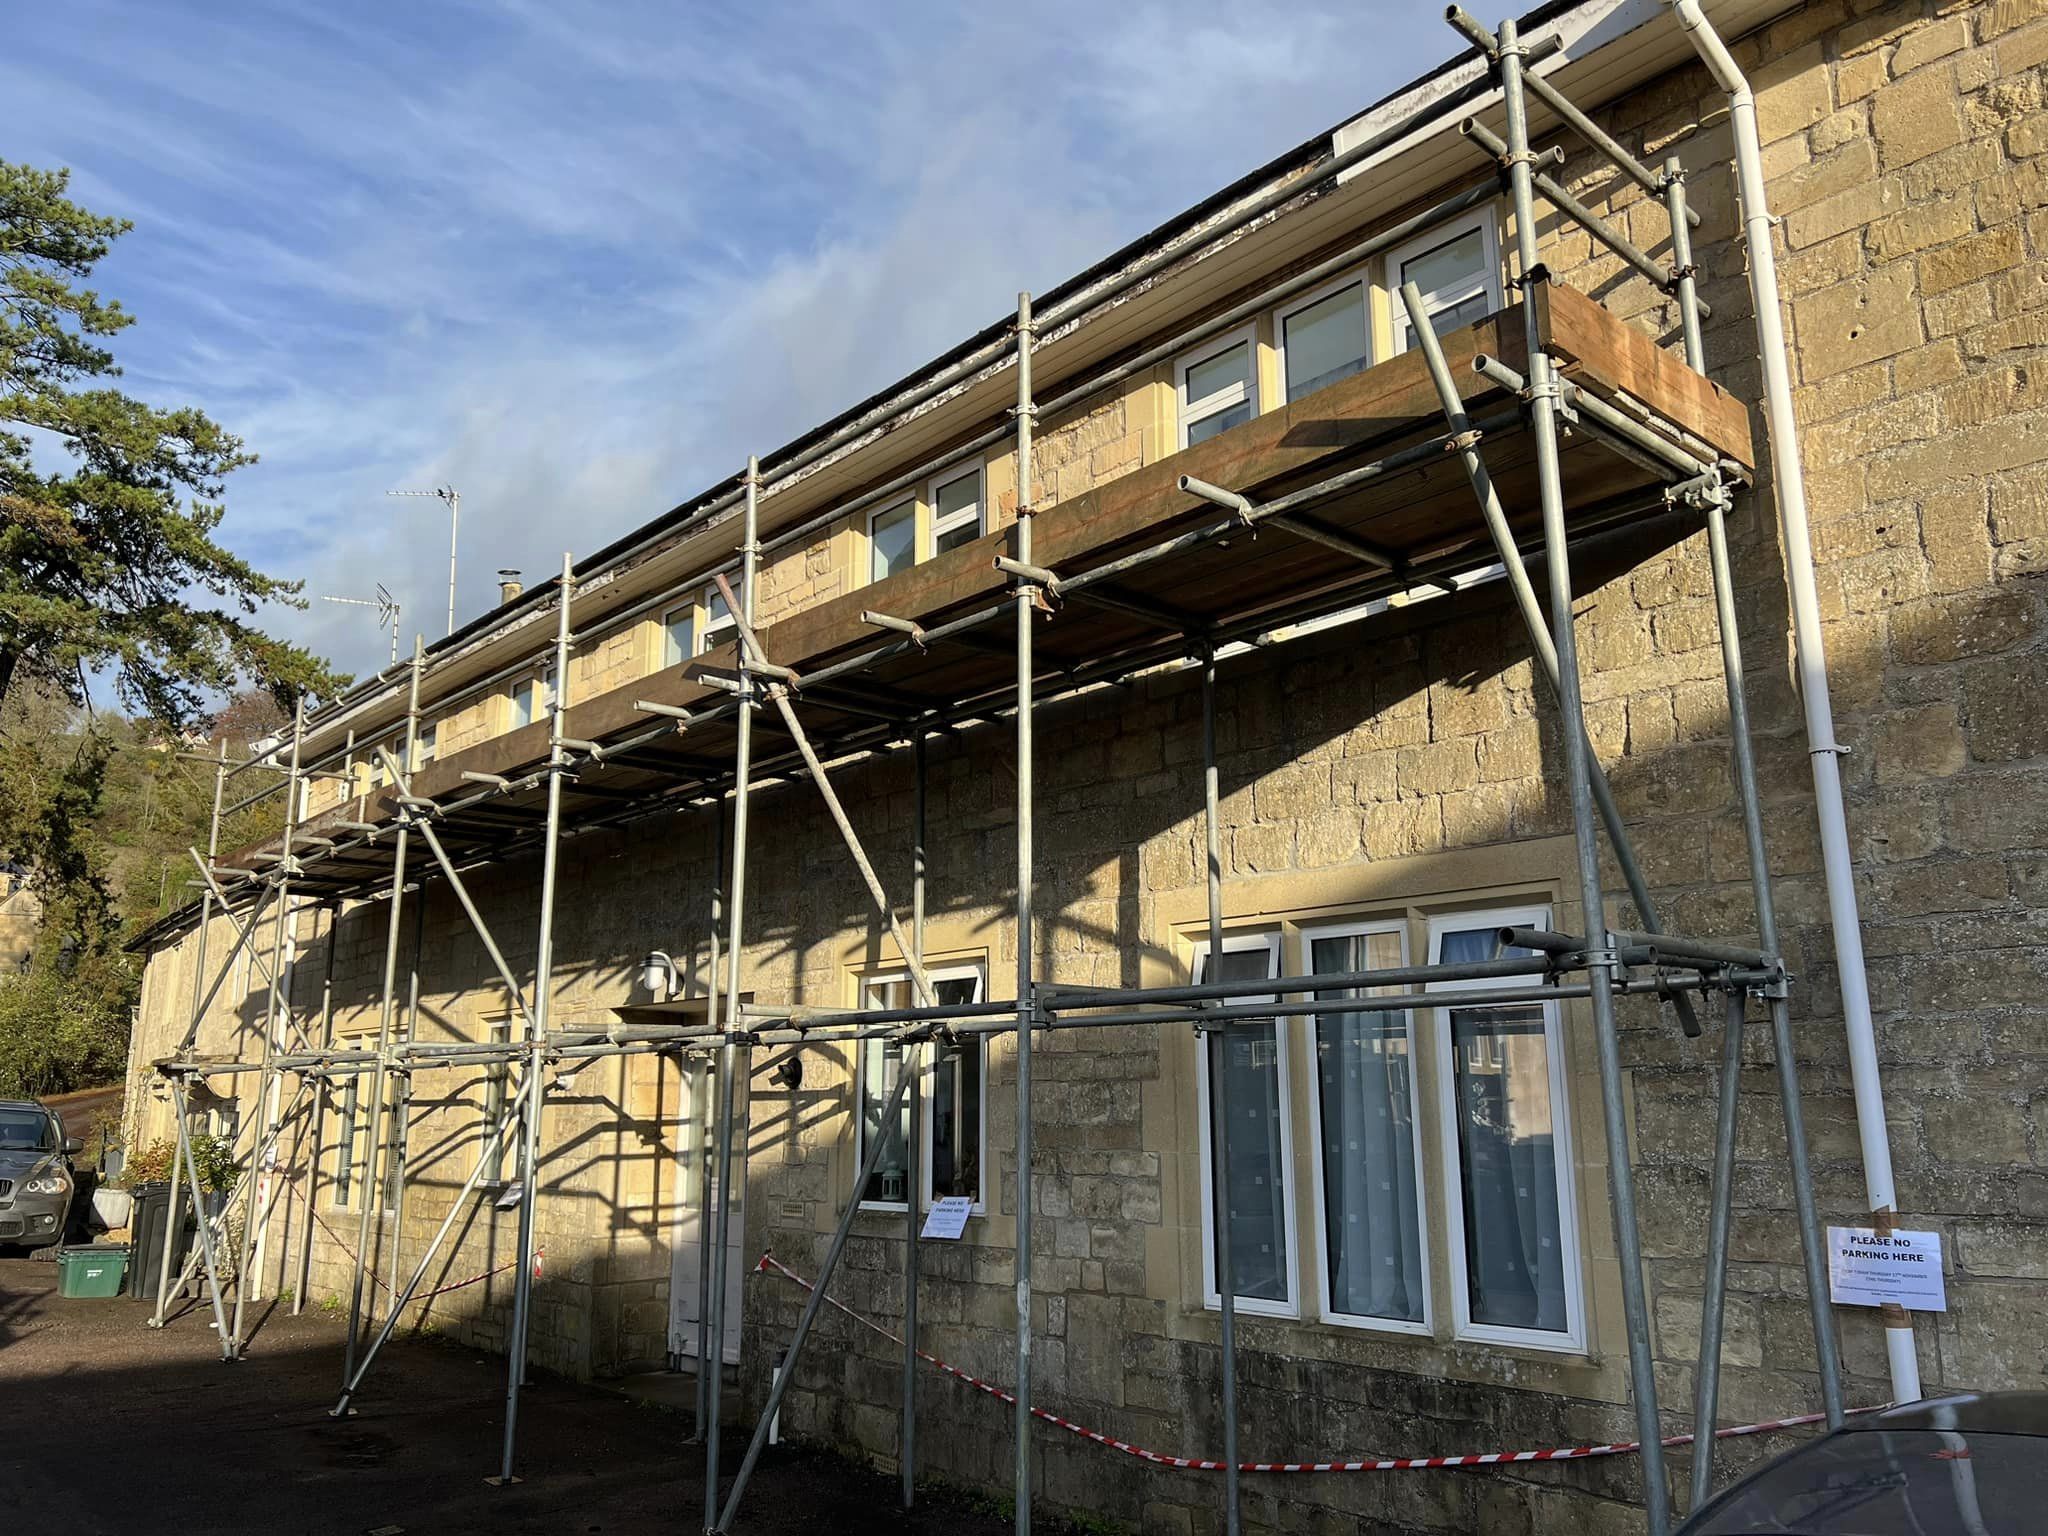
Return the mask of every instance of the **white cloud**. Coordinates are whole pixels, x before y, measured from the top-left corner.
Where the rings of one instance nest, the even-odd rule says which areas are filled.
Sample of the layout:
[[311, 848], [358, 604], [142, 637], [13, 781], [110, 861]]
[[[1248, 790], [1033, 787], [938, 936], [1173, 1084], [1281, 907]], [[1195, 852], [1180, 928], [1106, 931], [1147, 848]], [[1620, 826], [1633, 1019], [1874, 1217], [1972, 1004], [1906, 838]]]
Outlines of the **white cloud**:
[[[264, 456], [230, 486], [229, 543], [311, 591], [361, 595], [386, 582], [431, 637], [441, 630], [447, 526], [438, 503], [387, 500], [384, 490], [455, 483], [464, 497], [463, 619], [493, 601], [496, 566], [552, 571], [564, 546], [592, 550], [869, 393], [1006, 312], [1018, 288], [1045, 288], [1456, 50], [1447, 28], [1390, 0], [1338, 9], [1281, 3], [971, 8], [824, 0], [752, 8], [530, 0], [385, 10], [296, 3], [225, 12], [202, 5], [86, 0], [19, 20], [0, 74], [16, 159], [75, 166], [80, 199], [137, 220], [100, 279], [144, 317], [120, 344], [133, 389], [206, 406]], [[387, 645], [363, 611], [318, 603], [274, 625], [360, 671], [380, 665]]]

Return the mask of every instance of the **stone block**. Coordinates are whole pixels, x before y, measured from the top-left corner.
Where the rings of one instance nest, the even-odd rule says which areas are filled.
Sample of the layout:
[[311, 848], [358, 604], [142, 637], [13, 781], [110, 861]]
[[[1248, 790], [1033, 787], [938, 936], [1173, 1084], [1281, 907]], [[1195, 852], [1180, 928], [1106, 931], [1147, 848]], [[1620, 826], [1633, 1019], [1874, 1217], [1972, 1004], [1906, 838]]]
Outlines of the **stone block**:
[[1478, 761], [1476, 744], [1468, 738], [1444, 742], [1436, 742], [1400, 749], [1397, 758], [1396, 778], [1402, 793], [1431, 794], [1468, 788], [1478, 781]]
[[1930, 1155], [1945, 1163], [1966, 1164], [2026, 1165], [2030, 1160], [2028, 1148], [2028, 1117], [2021, 1105], [1975, 1093], [1952, 1100], [1925, 1102], [1921, 1109], [1923, 1140]]
[[2048, 1281], [2048, 1226], [2010, 1221], [1965, 1221], [1955, 1224], [1952, 1266], [1963, 1275]]
[[2048, 752], [2048, 711], [2042, 708], [2048, 671], [2040, 652], [2034, 652], [2015, 665], [2002, 658], [1977, 664], [1967, 670], [1963, 684], [1964, 710], [1971, 756], [1980, 762], [1998, 763], [2029, 759]]
[[1750, 76], [1755, 93], [1759, 137], [1764, 144], [1804, 131], [1832, 112], [1829, 75], [1819, 41], [1769, 61]]
[[1873, 879], [1873, 914], [1887, 918], [1914, 917], [1934, 914], [1978, 911], [2004, 906], [2009, 898], [2009, 883], [2004, 864], [1996, 858], [1978, 857], [1919, 862], [1885, 869]]
[[1930, 705], [1888, 716], [1875, 723], [1870, 735], [1877, 781], [1888, 784], [1949, 776], [1961, 770], [1968, 757], [1954, 702]]
[[1851, 231], [1860, 232], [1879, 219], [1906, 206], [1904, 184], [1895, 176], [1885, 176], [1855, 185], [1842, 192], [1824, 198], [1790, 214], [1784, 225], [1787, 245], [1796, 253]]
[[1902, 76], [1924, 64], [1946, 57], [1969, 45], [1968, 20], [1965, 16], [1957, 15], [1926, 25], [1902, 38], [1893, 52], [1891, 66], [1895, 73]]
[[[1968, 195], [1947, 197], [1932, 203], [1901, 210], [1872, 224], [1867, 235], [1870, 253], [1878, 262], [1891, 262], [1903, 256], [1961, 239], [1975, 228], [1974, 204]], [[1957, 286], [1954, 281], [1943, 286]]]
[[1918, 347], [1923, 339], [1912, 268], [1902, 263], [1861, 280], [1840, 284], [1793, 302], [1793, 312], [1803, 371], [1808, 379], [1859, 366]]
[[1872, 127], [1886, 168], [1905, 165], [1960, 143], [1965, 135], [1953, 71], [1947, 65], [1938, 65], [1893, 82], [1876, 92], [1872, 99]]

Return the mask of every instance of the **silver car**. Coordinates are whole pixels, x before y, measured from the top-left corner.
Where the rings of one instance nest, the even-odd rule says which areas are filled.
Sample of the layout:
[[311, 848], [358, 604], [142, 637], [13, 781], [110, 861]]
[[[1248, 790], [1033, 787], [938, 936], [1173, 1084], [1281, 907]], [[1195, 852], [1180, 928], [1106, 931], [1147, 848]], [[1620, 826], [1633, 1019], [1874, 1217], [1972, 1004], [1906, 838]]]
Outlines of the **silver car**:
[[75, 1185], [69, 1158], [83, 1149], [81, 1141], [66, 1136], [57, 1113], [32, 1100], [0, 1100], [0, 1244], [38, 1248], [62, 1242]]

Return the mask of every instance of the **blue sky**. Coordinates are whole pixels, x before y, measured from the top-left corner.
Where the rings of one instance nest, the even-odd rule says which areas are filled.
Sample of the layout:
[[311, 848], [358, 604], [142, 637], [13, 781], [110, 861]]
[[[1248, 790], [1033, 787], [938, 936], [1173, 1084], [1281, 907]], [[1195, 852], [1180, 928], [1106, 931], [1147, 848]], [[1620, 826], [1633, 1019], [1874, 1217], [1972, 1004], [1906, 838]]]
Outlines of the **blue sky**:
[[[305, 578], [308, 592], [366, 595], [384, 581], [431, 639], [445, 624], [446, 518], [438, 503], [386, 499], [385, 489], [454, 483], [464, 496], [460, 621], [489, 606], [499, 565], [541, 574], [644, 521], [997, 319], [1020, 288], [1043, 289], [1457, 51], [1433, 5], [1264, 1], [957, 5], [819, 0], [752, 7], [524, 0], [359, 5], [78, 0], [17, 15], [0, 68], [7, 159], [72, 168], [77, 199], [135, 222], [95, 281], [142, 317], [117, 343], [132, 393], [206, 408], [263, 457], [230, 481], [224, 540], [275, 574]], [[366, 611], [318, 603], [266, 621], [359, 672], [381, 664], [385, 645]]]

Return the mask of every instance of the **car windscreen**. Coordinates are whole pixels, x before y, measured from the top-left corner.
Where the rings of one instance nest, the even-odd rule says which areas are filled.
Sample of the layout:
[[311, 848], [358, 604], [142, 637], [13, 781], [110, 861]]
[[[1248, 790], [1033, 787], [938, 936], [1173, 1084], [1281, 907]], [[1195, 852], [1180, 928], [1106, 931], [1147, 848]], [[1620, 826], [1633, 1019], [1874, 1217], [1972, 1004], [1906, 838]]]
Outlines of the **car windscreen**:
[[1786, 1457], [1728, 1491], [1685, 1528], [1686, 1536], [2010, 1536], [2041, 1530], [2041, 1512], [2048, 1504], [2048, 1441], [2031, 1436], [1915, 1429], [1894, 1431], [1862, 1430], [1830, 1436]]
[[0, 1109], [0, 1150], [50, 1151], [56, 1148], [55, 1125], [51, 1116], [39, 1110]]

